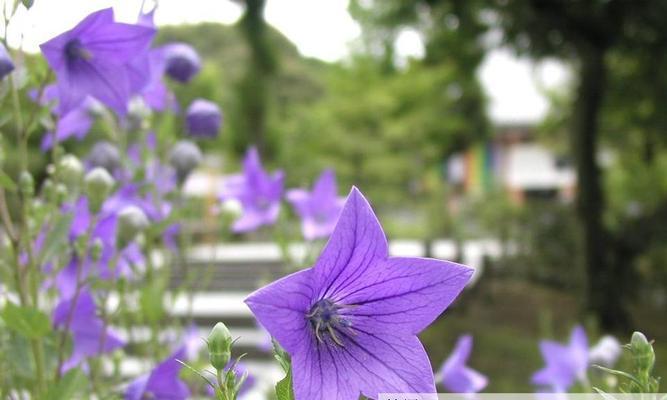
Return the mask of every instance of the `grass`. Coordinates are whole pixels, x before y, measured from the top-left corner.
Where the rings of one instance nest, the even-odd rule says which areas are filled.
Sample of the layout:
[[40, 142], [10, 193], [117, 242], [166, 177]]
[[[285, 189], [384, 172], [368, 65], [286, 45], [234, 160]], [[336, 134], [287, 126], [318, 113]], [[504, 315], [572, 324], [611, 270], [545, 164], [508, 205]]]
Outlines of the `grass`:
[[[573, 294], [522, 281], [500, 278], [483, 282], [483, 287], [479, 286], [465, 292], [453, 306], [420, 336], [435, 368], [439, 367], [450, 351], [459, 335], [470, 332], [474, 338], [474, 347], [469, 365], [490, 377], [489, 392], [532, 392], [536, 389], [530, 383], [530, 376], [543, 365], [538, 348], [539, 339], [548, 338], [565, 341], [572, 327], [583, 320], [578, 313], [579, 307], [578, 297]], [[656, 375], [667, 376], [667, 320], [664, 312], [643, 309], [635, 314], [637, 329], [646, 333], [648, 337], [656, 340], [655, 348], [657, 356]], [[584, 322], [591, 344], [595, 343], [599, 336], [593, 326]], [[628, 342], [632, 332], [617, 336], [622, 343]], [[629, 363], [626, 356], [620, 363], [621, 368], [627, 367]]]

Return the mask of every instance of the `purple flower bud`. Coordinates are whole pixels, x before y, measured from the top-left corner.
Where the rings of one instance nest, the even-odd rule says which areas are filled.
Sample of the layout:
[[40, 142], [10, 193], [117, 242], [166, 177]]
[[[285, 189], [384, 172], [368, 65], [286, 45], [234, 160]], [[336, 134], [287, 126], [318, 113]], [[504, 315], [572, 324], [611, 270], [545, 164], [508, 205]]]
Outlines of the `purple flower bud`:
[[187, 177], [202, 161], [202, 153], [195, 143], [184, 140], [178, 142], [172, 149], [169, 156], [169, 163], [176, 171], [178, 181], [182, 183]]
[[201, 99], [197, 99], [188, 107], [186, 118], [187, 132], [191, 137], [208, 138], [213, 138], [217, 136], [221, 127], [222, 121], [222, 115], [219, 107], [213, 102]]
[[201, 61], [199, 56], [193, 47], [185, 43], [172, 43], [164, 47], [165, 54], [166, 72], [168, 76], [177, 81], [183, 83], [189, 82], [201, 69]]
[[14, 65], [8, 52], [4, 45], [0, 43], [0, 80], [5, 79], [3, 78], [15, 69]]
[[100, 167], [105, 169], [111, 173], [119, 167], [121, 162], [120, 155], [118, 148], [112, 144], [106, 141], [100, 141], [95, 144], [91, 150], [88, 159], [90, 163], [91, 167]]

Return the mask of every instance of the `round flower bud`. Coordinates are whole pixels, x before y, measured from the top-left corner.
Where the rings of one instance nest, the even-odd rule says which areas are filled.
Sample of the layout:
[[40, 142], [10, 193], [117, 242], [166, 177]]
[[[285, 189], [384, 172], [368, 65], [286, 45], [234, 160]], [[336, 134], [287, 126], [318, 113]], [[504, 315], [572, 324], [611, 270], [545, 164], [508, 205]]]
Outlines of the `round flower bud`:
[[185, 141], [179, 141], [171, 150], [169, 156], [169, 164], [176, 170], [177, 178], [180, 183], [184, 182], [187, 177], [201, 162], [203, 157], [201, 152], [197, 145], [193, 142], [184, 140]]
[[140, 233], [144, 231], [148, 226], [149, 222], [144, 212], [140, 208], [133, 205], [129, 205], [122, 209], [118, 214], [118, 227], [117, 236], [121, 248], [123, 248], [130, 242]]
[[652, 345], [642, 333], [637, 331], [633, 333], [631, 340], [630, 348], [636, 367], [641, 371], [647, 374], [651, 372], [655, 363], [655, 354]]
[[85, 188], [85, 192], [88, 197], [91, 209], [94, 213], [98, 212], [115, 184], [115, 182], [107, 170], [101, 167], [96, 167], [86, 174], [84, 180]]
[[134, 97], [129, 103], [128, 108], [128, 112], [127, 125], [128, 130], [132, 132], [141, 130], [147, 122], [148, 119], [151, 115], [151, 109], [147, 105], [145, 101], [140, 97]]
[[121, 163], [121, 157], [118, 148], [112, 144], [106, 141], [100, 141], [93, 146], [90, 152], [88, 159], [92, 167], [102, 167], [111, 173], [119, 167]]
[[199, 56], [193, 47], [185, 43], [173, 43], [165, 46], [164, 49], [166, 68], [166, 74], [173, 79], [182, 83], [187, 83], [201, 70], [201, 61]]
[[78, 158], [71, 154], [67, 154], [61, 158], [58, 162], [56, 170], [57, 170], [58, 177], [68, 188], [78, 188], [83, 176], [83, 167]]
[[11, 58], [7, 50], [4, 45], [0, 43], [0, 80], [4, 79], [5, 77], [13, 71], [15, 67]]
[[201, 99], [196, 99], [188, 108], [186, 114], [186, 130], [188, 135], [198, 138], [213, 138], [217, 136], [221, 127], [222, 121], [222, 114], [219, 107], [214, 103], [210, 101]]
[[230, 332], [224, 323], [218, 322], [211, 331], [207, 339], [207, 343], [209, 352], [209, 356], [211, 364], [216, 370], [223, 370], [228, 363], [231, 357], [231, 348], [233, 340]]
[[21, 194], [25, 197], [31, 197], [34, 193], [34, 180], [31, 174], [27, 171], [22, 171], [19, 177], [19, 186]]

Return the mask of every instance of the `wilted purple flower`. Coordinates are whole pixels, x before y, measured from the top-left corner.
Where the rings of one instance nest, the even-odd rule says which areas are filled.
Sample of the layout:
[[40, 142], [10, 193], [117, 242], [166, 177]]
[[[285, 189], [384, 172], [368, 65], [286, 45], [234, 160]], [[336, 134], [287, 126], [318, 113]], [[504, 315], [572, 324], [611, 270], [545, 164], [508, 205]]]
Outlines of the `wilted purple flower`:
[[488, 383], [487, 377], [467, 366], [467, 362], [471, 352], [473, 343], [473, 339], [471, 335], [464, 335], [459, 338], [454, 349], [450, 355], [443, 363], [440, 370], [437, 375], [441, 380], [444, 387], [451, 392], [456, 393], [476, 393], [484, 389]]
[[283, 191], [284, 175], [282, 171], [277, 171], [271, 177], [263, 168], [256, 148], [252, 147], [248, 151], [243, 163], [243, 175], [233, 177], [226, 183], [221, 196], [221, 200], [237, 199], [243, 207], [243, 214], [233, 225], [232, 230], [237, 233], [253, 231], [263, 225], [269, 225], [274, 223], [278, 217], [280, 209], [280, 202]]
[[222, 122], [222, 115], [219, 107], [214, 103], [210, 101], [202, 99], [197, 99], [191, 103], [186, 112], [186, 126], [187, 134], [193, 137], [202, 138], [213, 138], [218, 135]]
[[47, 132], [44, 136], [41, 145], [41, 149], [45, 151], [51, 148], [54, 143], [59, 143], [73, 137], [81, 141], [90, 130], [94, 122], [93, 110], [98, 106], [98, 102], [89, 96], [87, 98], [64, 115], [59, 118], [54, 132]]
[[472, 276], [472, 269], [458, 264], [434, 259], [389, 257], [386, 237], [369, 204], [357, 188], [352, 188], [335, 229], [314, 267], [287, 276], [251, 294], [245, 301], [259, 321], [292, 357], [294, 391], [296, 400], [332, 399], [343, 400], [357, 399], [360, 394], [374, 398], [381, 392], [435, 393], [434, 377], [428, 357], [416, 335], [442, 313], [458, 295]]
[[532, 378], [532, 383], [542, 387], [547, 387], [556, 392], [565, 392], [578, 381], [585, 381], [587, 369], [589, 364], [589, 358], [588, 339], [582, 326], [576, 326], [572, 331], [569, 344], [563, 344], [548, 340], [540, 341], [540, 350], [546, 365], [544, 368], [536, 372]]
[[5, 46], [0, 42], [0, 80], [4, 79], [7, 75], [13, 71], [15, 67], [11, 58]]
[[166, 66], [166, 72], [168, 76], [177, 81], [183, 83], [187, 83], [198, 73], [201, 68], [201, 61], [199, 56], [194, 48], [188, 44], [178, 42], [180, 43], [171, 43], [164, 46], [163, 48]]
[[85, 288], [79, 294], [73, 308], [72, 305], [73, 299], [67, 299], [60, 302], [54, 311], [53, 322], [56, 327], [61, 328], [68, 327], [73, 339], [73, 349], [71, 357], [63, 364], [63, 372], [77, 366], [87, 358], [96, 356], [100, 354], [111, 352], [126, 345], [113, 331], [106, 327], [103, 321], [97, 316], [95, 302], [90, 292]]
[[113, 10], [109, 8], [91, 14], [72, 29], [54, 38], [40, 46], [48, 63], [55, 73], [57, 78], [60, 114], [64, 115], [84, 100], [87, 96], [91, 96], [110, 107], [121, 114], [125, 114], [132, 90], [137, 84], [133, 80], [130, 62], [146, 53], [155, 34], [155, 29], [148, 27], [115, 22]]
[[180, 349], [160, 363], [148, 374], [139, 377], [132, 382], [127, 388], [125, 395], [126, 400], [158, 399], [185, 400], [190, 396], [190, 392], [187, 386], [179, 377], [182, 366], [177, 360], [185, 360], [185, 349]]
[[286, 196], [301, 219], [302, 225], [302, 233], [307, 240], [311, 240], [328, 237], [334, 229], [339, 215], [344, 203], [344, 199], [338, 196], [335, 174], [333, 170], [325, 170], [320, 176], [314, 185], [312, 193], [302, 189], [297, 189], [289, 190]]

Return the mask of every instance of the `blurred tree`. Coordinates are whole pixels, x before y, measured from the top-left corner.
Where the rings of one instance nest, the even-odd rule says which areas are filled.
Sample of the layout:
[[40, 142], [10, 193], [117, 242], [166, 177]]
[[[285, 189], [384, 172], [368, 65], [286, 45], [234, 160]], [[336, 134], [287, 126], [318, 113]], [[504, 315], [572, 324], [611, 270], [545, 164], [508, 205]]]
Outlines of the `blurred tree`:
[[267, 25], [264, 19], [265, 0], [240, 0], [245, 6], [245, 11], [238, 25], [250, 51], [250, 55], [243, 78], [238, 82], [237, 93], [241, 116], [238, 139], [236, 145], [237, 150], [245, 149], [250, 143], [256, 145], [262, 153], [266, 153], [270, 142], [267, 138], [267, 128], [271, 91], [278, 66], [277, 57], [269, 41], [267, 31]]
[[[614, 232], [604, 221], [606, 201], [602, 178], [598, 162], [600, 133], [604, 130], [603, 121], [606, 101], [610, 99], [611, 70], [614, 56], [637, 61], [640, 53], [651, 54], [657, 50], [664, 53], [667, 31], [663, 18], [667, 9], [667, 1], [650, 1], [630, 2], [622, 0], [586, 1], [498, 0], [495, 4], [495, 11], [499, 17], [506, 41], [520, 51], [536, 57], [554, 56], [571, 60], [577, 69], [578, 81], [570, 115], [572, 124], [570, 145], [575, 159], [578, 184], [577, 209], [583, 230], [584, 261], [586, 266], [588, 307], [598, 318], [604, 328], [625, 328], [629, 320], [624, 296], [626, 292], [632, 257], [622, 253], [626, 235], [621, 228]], [[627, 84], [653, 84], [648, 76], [634, 76]], [[621, 109], [633, 108], [628, 102], [638, 101], [622, 93]]]

